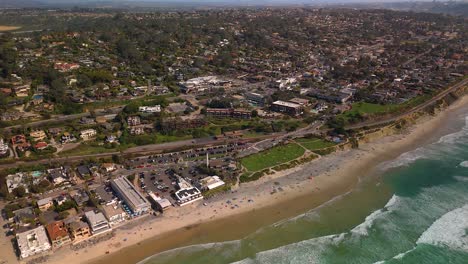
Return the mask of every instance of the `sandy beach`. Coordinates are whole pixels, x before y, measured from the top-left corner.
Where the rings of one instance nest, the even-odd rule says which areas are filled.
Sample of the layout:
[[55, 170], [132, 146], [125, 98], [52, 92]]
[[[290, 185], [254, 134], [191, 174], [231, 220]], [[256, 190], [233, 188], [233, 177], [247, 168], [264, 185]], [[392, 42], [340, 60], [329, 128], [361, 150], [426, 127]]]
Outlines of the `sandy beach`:
[[[372, 142], [360, 144], [359, 148], [333, 153], [297, 167], [266, 176], [255, 182], [243, 184], [236, 190], [204, 201], [208, 204], [197, 203], [180, 208], [173, 208], [161, 217], [148, 216], [116, 229], [114, 236], [110, 239], [79, 250], [73, 250], [68, 247], [59, 250], [49, 256], [47, 263], [135, 263], [156, 253], [190, 244], [232, 240], [239, 239], [266, 224], [270, 224], [305, 212], [351, 190], [359, 181], [360, 177], [364, 177], [380, 163], [396, 158], [401, 154], [433, 140], [434, 132], [446, 122], [450, 114], [459, 108], [468, 105], [468, 97], [464, 96], [447, 109], [433, 117], [423, 117], [414, 125], [400, 134], [382, 137]], [[6, 263], [17, 263], [10, 245], [3, 243], [0, 251]]]

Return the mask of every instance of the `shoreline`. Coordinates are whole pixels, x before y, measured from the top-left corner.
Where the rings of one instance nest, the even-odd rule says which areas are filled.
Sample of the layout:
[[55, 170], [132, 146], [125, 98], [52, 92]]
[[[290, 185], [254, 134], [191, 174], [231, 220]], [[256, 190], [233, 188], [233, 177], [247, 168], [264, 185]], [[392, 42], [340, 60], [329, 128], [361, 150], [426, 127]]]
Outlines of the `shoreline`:
[[[89, 263], [93, 264], [104, 263], [136, 263], [159, 252], [193, 244], [235, 240], [243, 237], [263, 226], [304, 213], [352, 190], [363, 176], [362, 171], [368, 171], [364, 174], [370, 174], [376, 171], [378, 164], [396, 158], [401, 154], [431, 141], [444, 122], [448, 122], [446, 117], [458, 109], [468, 105], [468, 96], [463, 96], [447, 108], [433, 116], [424, 116], [398, 134], [382, 137], [369, 143], [361, 143], [358, 149], [345, 150], [336, 152], [291, 169], [264, 176], [259, 180], [241, 185], [239, 189], [204, 201], [209, 205], [194, 204], [168, 211], [161, 217], [150, 217], [143, 221], [136, 219], [132, 227], [124, 226], [117, 228], [112, 239], [75, 251], [68, 248], [61, 249], [50, 255], [46, 263]], [[235, 228], [227, 229], [225, 227], [235, 225]], [[250, 198], [254, 202], [247, 202]]]

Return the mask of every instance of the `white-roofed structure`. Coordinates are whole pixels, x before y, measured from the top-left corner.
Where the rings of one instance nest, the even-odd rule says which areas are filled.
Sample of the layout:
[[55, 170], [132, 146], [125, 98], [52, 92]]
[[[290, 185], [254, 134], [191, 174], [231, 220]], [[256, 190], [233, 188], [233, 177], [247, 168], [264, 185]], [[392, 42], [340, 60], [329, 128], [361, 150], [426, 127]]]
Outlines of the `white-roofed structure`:
[[167, 210], [168, 208], [169, 210], [172, 206], [172, 204], [168, 199], [160, 197], [156, 195], [152, 192], [150, 192], [149, 195], [151, 202], [156, 206], [158, 210], [162, 212]]
[[221, 180], [218, 176], [209, 176], [200, 180], [200, 184], [202, 187], [202, 189], [205, 189], [209, 190], [214, 189], [221, 186], [225, 185], [225, 182]]
[[152, 208], [146, 198], [142, 195], [126, 177], [121, 177], [110, 181], [112, 188], [116, 193], [119, 198], [123, 200], [125, 204], [129, 207], [133, 215], [140, 215], [148, 211]]
[[91, 228], [93, 235], [111, 231], [110, 225], [105, 217], [102, 212], [89, 211], [85, 213], [86, 218]]
[[181, 206], [183, 206], [194, 202], [203, 199], [203, 197], [199, 189], [195, 187], [194, 187], [187, 182], [182, 177], [178, 176], [178, 182], [179, 190], [175, 192], [175, 195], [177, 199], [177, 203]]
[[20, 258], [23, 259], [31, 256], [51, 249], [51, 245], [47, 236], [44, 226], [39, 226], [39, 227], [27, 231], [22, 233], [17, 234], [16, 237], [17, 242], [20, 253]]

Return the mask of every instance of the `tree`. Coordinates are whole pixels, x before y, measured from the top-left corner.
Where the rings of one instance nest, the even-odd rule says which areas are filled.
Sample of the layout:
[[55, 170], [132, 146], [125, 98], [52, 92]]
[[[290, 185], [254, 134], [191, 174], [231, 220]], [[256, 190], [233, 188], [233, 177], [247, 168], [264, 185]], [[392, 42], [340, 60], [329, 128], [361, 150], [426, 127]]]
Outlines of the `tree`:
[[14, 189], [13, 189], [12, 193], [17, 197], [24, 197], [26, 195], [26, 191], [24, 187], [22, 186], [20, 186], [18, 187]]
[[69, 212], [67, 211], [61, 211], [63, 212], [59, 212], [57, 218], [57, 220], [62, 220], [68, 217], [69, 216]]

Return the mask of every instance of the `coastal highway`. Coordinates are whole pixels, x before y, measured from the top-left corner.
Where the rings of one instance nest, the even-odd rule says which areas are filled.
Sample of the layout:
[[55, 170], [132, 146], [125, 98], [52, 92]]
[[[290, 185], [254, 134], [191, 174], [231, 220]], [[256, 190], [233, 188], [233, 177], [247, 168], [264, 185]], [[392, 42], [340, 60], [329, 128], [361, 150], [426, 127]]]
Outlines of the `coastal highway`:
[[75, 162], [90, 158], [99, 158], [110, 157], [114, 155], [126, 154], [130, 155], [135, 154], [145, 154], [166, 152], [171, 151], [175, 151], [183, 149], [203, 147], [225, 144], [230, 143], [235, 143], [240, 141], [255, 142], [259, 142], [256, 148], [249, 148], [248, 150], [250, 154], [255, 153], [272, 146], [281, 140], [288, 137], [296, 137], [306, 135], [318, 130], [316, 129], [322, 125], [319, 121], [306, 127], [287, 133], [276, 133], [248, 139], [237, 138], [219, 139], [212, 137], [177, 141], [158, 144], [153, 144], [129, 148], [121, 152], [113, 152], [74, 156], [61, 156], [53, 158], [31, 161], [18, 161], [8, 164], [0, 164], [0, 169], [4, 169], [17, 167], [23, 165], [48, 164], [54, 162]]
[[396, 121], [406, 116], [422, 110], [440, 100], [449, 94], [462, 87], [468, 85], [468, 79], [465, 79], [445, 90], [441, 92], [429, 100], [405, 112], [398, 115], [387, 118], [377, 120], [373, 121], [367, 121], [356, 124], [350, 125], [345, 127], [346, 130], [353, 129], [357, 129], [365, 127], [369, 127], [383, 125], [392, 122]]

